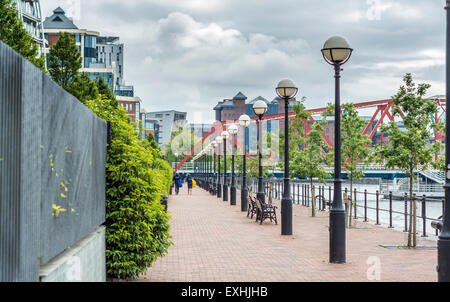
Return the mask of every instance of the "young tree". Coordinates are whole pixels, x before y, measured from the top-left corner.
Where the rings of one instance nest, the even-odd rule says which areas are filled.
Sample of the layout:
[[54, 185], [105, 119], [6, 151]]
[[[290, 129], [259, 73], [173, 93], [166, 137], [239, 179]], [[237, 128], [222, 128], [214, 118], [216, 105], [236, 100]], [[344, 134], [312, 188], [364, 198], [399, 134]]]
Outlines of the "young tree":
[[0, 39], [31, 62], [40, 69], [45, 72], [45, 56], [43, 55], [39, 56], [38, 47], [33, 38], [24, 27], [22, 20], [18, 17], [18, 13], [15, 8], [16, 4], [11, 0], [0, 0]]
[[69, 33], [61, 32], [58, 41], [50, 48], [49, 55], [49, 73], [53, 80], [66, 90], [70, 90], [70, 84], [74, 82], [77, 78], [79, 69], [82, 67], [82, 58], [74, 39], [70, 35]]
[[356, 179], [361, 179], [364, 175], [364, 166], [358, 166], [358, 164], [366, 164], [370, 155], [370, 150], [367, 146], [371, 144], [371, 141], [368, 135], [363, 135], [362, 133], [366, 125], [366, 121], [359, 117], [358, 111], [354, 107], [352, 103], [343, 104], [344, 111], [342, 115], [341, 131], [342, 133], [341, 138], [342, 167], [347, 173], [350, 179], [350, 196], [348, 204], [347, 219], [346, 219], [349, 229], [352, 225], [352, 210], [354, 205], [353, 196], [353, 181]]
[[431, 144], [427, 141], [431, 139], [431, 130], [439, 131], [442, 126], [438, 124], [433, 123], [431, 117], [437, 110], [436, 104], [430, 100], [424, 99], [425, 92], [430, 88], [430, 84], [422, 84], [416, 85], [413, 81], [411, 74], [407, 73], [402, 80], [406, 83], [401, 86], [398, 92], [393, 98], [394, 107], [392, 111], [393, 117], [402, 117], [404, 123], [405, 129], [400, 129], [396, 122], [391, 122], [387, 125], [381, 126], [381, 131], [388, 134], [390, 143], [379, 148], [377, 152], [388, 168], [397, 168], [405, 171], [410, 178], [409, 188], [410, 198], [410, 219], [408, 237], [408, 247], [417, 247], [416, 230], [417, 208], [416, 200], [413, 196], [413, 181], [416, 177], [416, 173], [426, 169], [430, 164], [434, 164], [433, 159], [435, 154], [439, 154], [442, 146], [439, 142]]
[[331, 165], [333, 155], [330, 151], [331, 149], [324, 140], [322, 134], [324, 130], [323, 126], [327, 125], [326, 112], [323, 112], [321, 121], [317, 121], [312, 125], [312, 129], [308, 134], [302, 150], [294, 153], [293, 156], [292, 165], [291, 163], [293, 173], [306, 177], [310, 180], [312, 203], [312, 217], [315, 217], [316, 213], [315, 204], [315, 191], [313, 182], [313, 178], [317, 178], [319, 182], [324, 182], [326, 178], [330, 177], [329, 173], [325, 171], [325, 166]]

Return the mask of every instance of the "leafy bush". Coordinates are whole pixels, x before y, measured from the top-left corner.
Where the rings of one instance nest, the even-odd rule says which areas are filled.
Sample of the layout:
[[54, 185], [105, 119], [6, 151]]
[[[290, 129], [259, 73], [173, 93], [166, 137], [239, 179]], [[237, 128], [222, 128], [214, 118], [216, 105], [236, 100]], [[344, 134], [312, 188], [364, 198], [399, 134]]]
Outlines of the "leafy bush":
[[106, 195], [106, 256], [107, 274], [111, 277], [122, 278], [135, 278], [149, 267], [157, 258], [166, 254], [171, 242], [169, 232], [169, 217], [160, 203], [160, 194], [166, 193], [167, 182], [171, 181], [171, 176], [164, 165], [149, 152], [151, 147], [144, 142], [140, 141], [134, 126], [129, 122], [124, 109], [115, 105], [114, 101], [102, 98], [91, 101], [86, 101], [86, 105], [90, 108], [101, 118], [111, 122], [111, 128], [112, 142], [107, 156]]

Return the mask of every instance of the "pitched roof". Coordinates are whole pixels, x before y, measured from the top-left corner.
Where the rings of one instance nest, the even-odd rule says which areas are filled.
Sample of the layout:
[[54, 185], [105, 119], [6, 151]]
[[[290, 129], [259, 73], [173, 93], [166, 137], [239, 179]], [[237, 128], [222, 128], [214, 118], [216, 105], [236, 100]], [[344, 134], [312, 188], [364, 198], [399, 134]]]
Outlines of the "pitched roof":
[[232, 99], [235, 100], [246, 100], [247, 98], [245, 95], [240, 92]]
[[78, 28], [65, 14], [64, 10], [60, 7], [58, 7], [53, 11], [53, 15], [49, 17], [46, 17], [46, 18], [43, 24], [44, 29], [78, 29]]

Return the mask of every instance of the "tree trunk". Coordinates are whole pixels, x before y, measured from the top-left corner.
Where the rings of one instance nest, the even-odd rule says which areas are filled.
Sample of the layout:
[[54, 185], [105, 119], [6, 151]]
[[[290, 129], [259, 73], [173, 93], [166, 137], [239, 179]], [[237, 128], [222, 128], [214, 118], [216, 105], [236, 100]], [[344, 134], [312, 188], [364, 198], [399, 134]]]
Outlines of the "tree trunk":
[[315, 191], [312, 179], [311, 177], [311, 193], [312, 201], [311, 199], [312, 209], [312, 217], [316, 217], [315, 208]]

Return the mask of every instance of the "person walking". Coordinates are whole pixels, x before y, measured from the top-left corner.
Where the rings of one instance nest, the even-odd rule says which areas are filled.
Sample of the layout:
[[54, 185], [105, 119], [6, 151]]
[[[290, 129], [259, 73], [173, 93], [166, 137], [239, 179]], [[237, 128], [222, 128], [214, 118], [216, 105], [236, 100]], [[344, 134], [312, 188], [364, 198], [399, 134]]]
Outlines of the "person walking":
[[177, 196], [179, 193], [179, 187], [180, 189], [179, 183], [180, 179], [181, 179], [179, 174], [177, 173], [176, 173], [173, 179], [175, 187], [175, 192]]
[[188, 185], [188, 195], [192, 195], [193, 179], [191, 175], [189, 174], [188, 173], [186, 180], [186, 181]]

